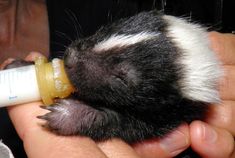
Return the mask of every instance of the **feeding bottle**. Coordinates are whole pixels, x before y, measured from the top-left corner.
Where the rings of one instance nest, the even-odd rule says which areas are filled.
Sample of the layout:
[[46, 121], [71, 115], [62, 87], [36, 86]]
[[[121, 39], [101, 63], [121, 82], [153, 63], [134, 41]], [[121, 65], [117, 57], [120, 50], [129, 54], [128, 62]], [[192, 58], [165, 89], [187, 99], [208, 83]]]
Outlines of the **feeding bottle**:
[[49, 105], [53, 103], [54, 98], [63, 98], [68, 96], [75, 90], [67, 77], [64, 67], [63, 60], [58, 59], [54, 59], [48, 63], [46, 57], [40, 57], [36, 59], [34, 66], [32, 65], [0, 71], [0, 107], [19, 104], [24, 103], [35, 101], [42, 100], [45, 105]]

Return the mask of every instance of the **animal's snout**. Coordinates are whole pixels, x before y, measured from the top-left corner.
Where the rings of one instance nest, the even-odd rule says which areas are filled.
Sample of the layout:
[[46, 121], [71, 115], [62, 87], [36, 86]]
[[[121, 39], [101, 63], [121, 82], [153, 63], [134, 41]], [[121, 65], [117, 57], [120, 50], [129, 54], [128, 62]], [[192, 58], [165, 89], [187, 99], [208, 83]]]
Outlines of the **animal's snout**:
[[69, 69], [70, 69], [77, 65], [78, 59], [78, 55], [77, 55], [78, 53], [76, 49], [74, 48], [68, 48], [65, 53], [64, 58], [64, 63], [66, 68]]

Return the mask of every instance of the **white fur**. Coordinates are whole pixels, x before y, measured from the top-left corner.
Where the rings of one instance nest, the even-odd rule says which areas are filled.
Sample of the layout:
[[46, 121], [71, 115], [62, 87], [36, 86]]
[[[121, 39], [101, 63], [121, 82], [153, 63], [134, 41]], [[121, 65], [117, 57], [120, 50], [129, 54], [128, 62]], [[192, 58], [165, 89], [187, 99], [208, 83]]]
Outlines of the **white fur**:
[[127, 35], [123, 34], [124, 35], [119, 35], [115, 34], [104, 40], [94, 46], [93, 50], [97, 52], [110, 50], [111, 49], [113, 48], [124, 47], [136, 44], [137, 43], [142, 42], [148, 40], [157, 36], [159, 34], [145, 32], [141, 32], [141, 33], [131, 35]]
[[184, 97], [188, 98], [193, 100], [206, 102], [213, 103], [220, 101], [219, 97], [218, 88], [218, 81], [222, 74], [222, 72], [219, 61], [217, 59], [214, 52], [209, 48], [210, 44], [207, 35], [206, 31], [198, 25], [189, 23], [182, 19], [171, 16], [163, 16], [163, 17], [169, 25], [167, 30], [167, 34], [173, 41], [176, 45], [183, 53], [180, 58], [178, 62], [179, 64], [183, 65], [184, 73], [185, 73], [182, 80], [180, 80], [180, 84], [182, 93]]

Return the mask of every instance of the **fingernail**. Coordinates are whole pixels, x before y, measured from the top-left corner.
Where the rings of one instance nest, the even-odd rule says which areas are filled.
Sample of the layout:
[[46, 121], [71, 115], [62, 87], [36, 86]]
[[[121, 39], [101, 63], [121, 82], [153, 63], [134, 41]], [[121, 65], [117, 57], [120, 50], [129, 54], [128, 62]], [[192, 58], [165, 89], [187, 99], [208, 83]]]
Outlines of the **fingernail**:
[[202, 123], [201, 126], [201, 132], [202, 136], [201, 134], [203, 141], [205, 141], [207, 143], [215, 143], [217, 139], [217, 134], [215, 130], [211, 127], [208, 125], [204, 123]]
[[42, 56], [44, 55], [38, 52], [31, 52], [26, 56], [25, 60], [30, 60], [28, 61], [34, 60], [38, 57]]
[[3, 62], [0, 67], [0, 70], [4, 69], [8, 64], [12, 63], [15, 59], [13, 58], [9, 58]]
[[184, 150], [189, 146], [189, 141], [187, 136], [182, 132], [178, 130], [176, 131], [175, 131], [159, 141], [160, 145], [164, 151], [170, 155], [171, 156], [175, 156], [182, 152]]

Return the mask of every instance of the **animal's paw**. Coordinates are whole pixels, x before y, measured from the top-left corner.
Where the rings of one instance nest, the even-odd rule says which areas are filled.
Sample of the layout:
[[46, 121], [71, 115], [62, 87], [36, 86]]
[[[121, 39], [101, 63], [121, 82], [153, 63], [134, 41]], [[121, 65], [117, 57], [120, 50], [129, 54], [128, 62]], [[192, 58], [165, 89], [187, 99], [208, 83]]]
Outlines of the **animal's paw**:
[[86, 135], [83, 133], [85, 133], [95, 124], [97, 120], [100, 116], [98, 111], [87, 105], [83, 103], [76, 100], [70, 99], [59, 99], [53, 105], [47, 106], [41, 106], [41, 108], [51, 111], [42, 116], [38, 116], [38, 118], [46, 120], [47, 122], [45, 126], [47, 127], [58, 134], [63, 135], [75, 135], [79, 134]]

